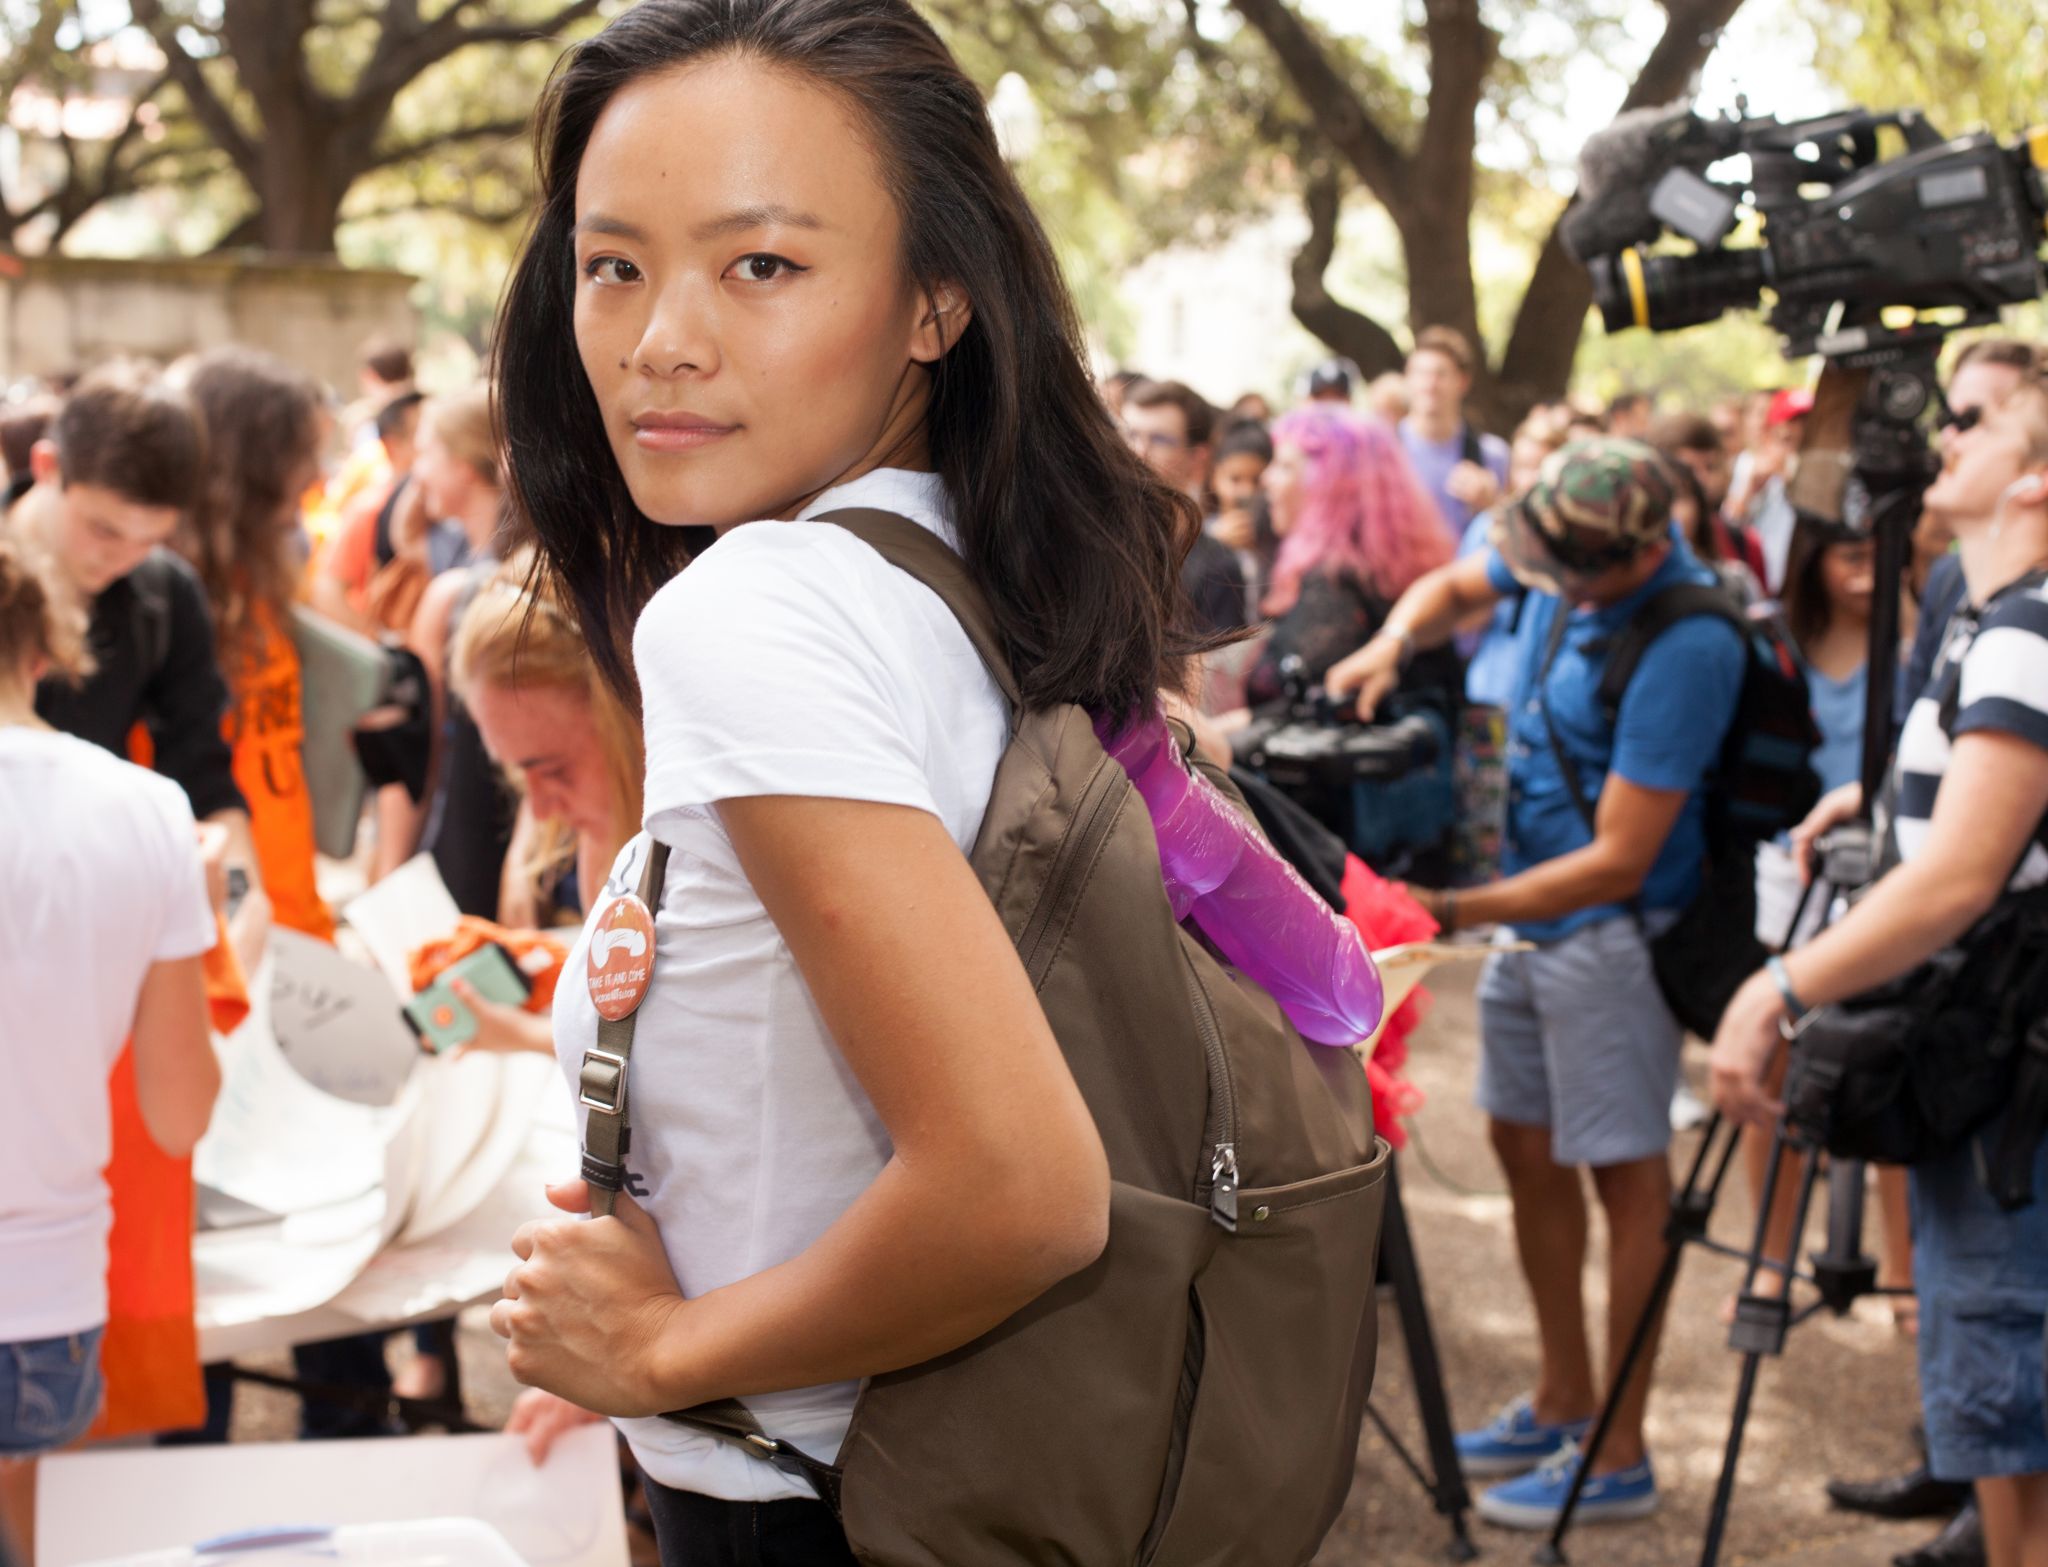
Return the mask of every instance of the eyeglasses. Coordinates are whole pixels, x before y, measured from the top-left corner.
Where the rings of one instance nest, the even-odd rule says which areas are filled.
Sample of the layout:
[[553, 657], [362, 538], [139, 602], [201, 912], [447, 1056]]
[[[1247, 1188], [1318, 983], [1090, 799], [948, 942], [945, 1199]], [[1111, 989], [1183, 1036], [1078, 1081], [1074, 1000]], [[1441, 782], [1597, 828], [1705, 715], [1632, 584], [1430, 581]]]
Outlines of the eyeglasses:
[[1985, 410], [1981, 404], [1961, 411], [1951, 410], [1943, 421], [1940, 427], [1943, 432], [1951, 431], [1959, 435], [1974, 429], [1981, 421]]
[[1136, 449], [1154, 452], [1170, 452], [1184, 449], [1188, 443], [1179, 438], [1163, 432], [1155, 431], [1147, 432], [1126, 428], [1124, 432], [1126, 440]]

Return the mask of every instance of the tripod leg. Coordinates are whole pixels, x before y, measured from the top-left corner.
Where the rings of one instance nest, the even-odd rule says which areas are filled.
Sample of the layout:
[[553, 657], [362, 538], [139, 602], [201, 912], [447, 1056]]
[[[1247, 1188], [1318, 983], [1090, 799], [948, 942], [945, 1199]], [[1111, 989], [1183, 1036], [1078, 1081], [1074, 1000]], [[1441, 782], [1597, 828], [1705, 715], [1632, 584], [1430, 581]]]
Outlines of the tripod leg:
[[1724, 1460], [1703, 1541], [1700, 1567], [1716, 1567], [1728, 1516], [1743, 1437], [1760, 1366], [1761, 1353], [1752, 1351], [1744, 1355], [1734, 1410], [1724, 1452]]
[[[1706, 1221], [1731, 1161], [1741, 1129], [1716, 1117], [1710, 1123], [1681, 1190], [1673, 1198], [1671, 1221], [1667, 1229], [1667, 1250], [1645, 1309], [1635, 1324], [1615, 1382], [1607, 1391], [1556, 1524], [1547, 1542], [1537, 1553], [1538, 1562], [1563, 1563], [1563, 1542], [1570, 1529], [1587, 1479], [1609, 1436], [1623, 1390], [1628, 1387], [1672, 1291], [1687, 1241], [1703, 1235]], [[1713, 1140], [1725, 1131], [1727, 1139], [1717, 1159], [1712, 1155]], [[1704, 1193], [1698, 1183], [1711, 1162], [1714, 1171]]]
[[1448, 1519], [1453, 1535], [1447, 1552], [1453, 1561], [1470, 1561], [1477, 1553], [1470, 1540], [1465, 1518], [1471, 1502], [1456, 1452], [1453, 1427], [1438, 1354], [1401, 1193], [1398, 1160], [1390, 1166], [1381, 1245], [1381, 1272], [1393, 1289], [1433, 1477], [1429, 1489], [1436, 1509]]
[[[1749, 1256], [1735, 1323], [1730, 1336], [1731, 1346], [1744, 1352], [1736, 1399], [1724, 1450], [1724, 1459], [1703, 1539], [1700, 1567], [1716, 1567], [1732, 1501], [1742, 1443], [1763, 1355], [1781, 1353], [1790, 1319], [1791, 1258], [1783, 1263], [1786, 1293], [1774, 1299], [1753, 1294], [1753, 1284], [1761, 1266], [1767, 1215], [1759, 1219], [1755, 1245]], [[1794, 1236], [1803, 1235], [1820, 1165], [1820, 1150], [1808, 1144], [1802, 1148], [1802, 1163]], [[1787, 1139], [1782, 1123], [1773, 1141], [1771, 1173], [1767, 1181], [1766, 1204]]]

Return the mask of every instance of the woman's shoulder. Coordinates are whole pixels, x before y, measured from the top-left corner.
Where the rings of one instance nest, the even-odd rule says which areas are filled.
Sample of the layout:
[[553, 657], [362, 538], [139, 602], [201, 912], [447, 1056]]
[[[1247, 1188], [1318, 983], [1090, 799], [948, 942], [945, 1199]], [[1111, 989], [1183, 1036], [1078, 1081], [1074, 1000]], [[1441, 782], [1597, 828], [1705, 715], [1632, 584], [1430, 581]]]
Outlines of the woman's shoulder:
[[903, 601], [916, 584], [846, 530], [821, 521], [747, 523], [731, 530], [668, 581], [649, 602], [637, 622], [635, 640], [735, 631], [753, 636], [787, 625], [801, 628], [814, 638], [888, 644], [902, 627]]
[[645, 685], [651, 671], [692, 682], [702, 676], [751, 682], [769, 676], [764, 660], [792, 675], [824, 666], [893, 671], [892, 681], [914, 680], [918, 610], [907, 598], [917, 585], [850, 534], [829, 524], [804, 522], [748, 523], [730, 531], [663, 586], [642, 610], [633, 634], [634, 657]]

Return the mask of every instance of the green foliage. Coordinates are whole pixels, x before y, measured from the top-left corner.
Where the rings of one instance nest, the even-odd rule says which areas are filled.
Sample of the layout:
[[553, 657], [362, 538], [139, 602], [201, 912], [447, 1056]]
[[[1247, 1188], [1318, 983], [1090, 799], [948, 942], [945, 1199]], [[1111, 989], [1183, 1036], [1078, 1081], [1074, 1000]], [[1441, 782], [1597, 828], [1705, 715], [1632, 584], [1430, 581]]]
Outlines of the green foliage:
[[2048, 12], [2032, 3], [2000, 4], [1993, 0], [1802, 0], [1814, 27], [1818, 69], [1850, 99], [1873, 108], [1920, 107], [1942, 131], [1954, 135], [1985, 127], [2006, 138], [2048, 117], [2042, 84], [2048, 80]]

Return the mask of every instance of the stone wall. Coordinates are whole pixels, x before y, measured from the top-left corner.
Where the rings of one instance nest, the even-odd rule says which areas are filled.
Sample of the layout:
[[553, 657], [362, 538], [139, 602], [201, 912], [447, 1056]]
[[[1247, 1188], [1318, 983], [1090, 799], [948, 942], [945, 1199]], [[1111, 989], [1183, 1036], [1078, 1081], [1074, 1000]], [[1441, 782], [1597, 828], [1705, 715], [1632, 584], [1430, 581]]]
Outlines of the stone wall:
[[20, 275], [0, 274], [0, 382], [84, 368], [114, 356], [142, 356], [166, 362], [184, 353], [234, 342], [270, 351], [326, 382], [345, 398], [356, 392], [359, 348], [371, 336], [388, 335], [409, 343], [417, 340], [418, 316], [409, 299], [415, 280], [401, 272], [349, 268], [330, 261], [261, 257], [125, 260], [59, 257], [20, 257]]

